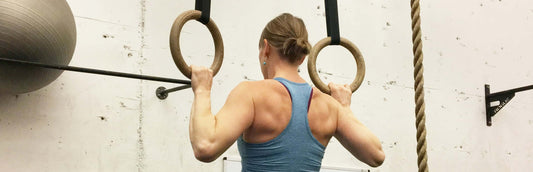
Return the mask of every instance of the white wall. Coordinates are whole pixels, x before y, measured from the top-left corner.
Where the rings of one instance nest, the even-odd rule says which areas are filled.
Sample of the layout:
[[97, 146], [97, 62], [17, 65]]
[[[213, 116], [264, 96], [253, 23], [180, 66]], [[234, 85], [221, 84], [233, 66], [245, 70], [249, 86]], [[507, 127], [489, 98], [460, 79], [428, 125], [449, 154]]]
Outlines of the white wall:
[[[526, 171], [533, 168], [533, 128], [533, 91], [520, 93], [493, 119], [494, 125], [490, 127], [485, 126], [484, 91], [483, 84], [490, 84], [494, 92], [533, 84], [533, 62], [530, 51], [533, 39], [533, 2], [525, 0], [476, 0], [470, 1], [440, 0], [436, 1], [422, 1], [422, 27], [424, 41], [427, 127], [428, 137], [429, 167], [431, 171]], [[195, 160], [189, 143], [188, 128], [189, 113], [192, 102], [191, 89], [170, 94], [168, 100], [159, 100], [153, 93], [158, 86], [175, 87], [171, 84], [65, 72], [52, 84], [38, 91], [17, 96], [0, 95], [0, 171], [222, 171], [222, 159], [206, 164]], [[375, 171], [416, 171], [416, 151], [410, 19], [410, 6], [408, 1], [345, 1], [339, 1], [341, 35], [353, 41], [363, 52], [367, 69], [364, 83], [353, 97], [352, 110], [381, 140], [387, 157], [386, 162]], [[71, 65], [141, 74], [185, 79], [174, 65], [169, 50], [168, 39], [172, 22], [180, 13], [194, 8], [194, 1], [190, 0], [68, 0], [76, 17], [78, 32], [78, 44]], [[261, 79], [257, 57], [258, 37], [264, 25], [272, 18], [283, 12], [290, 12], [304, 19], [307, 25], [311, 42], [315, 43], [326, 35], [323, 1], [259, 1], [227, 0], [212, 2], [212, 18], [220, 28], [225, 44], [225, 58], [223, 66], [213, 85], [213, 111], [220, 109], [229, 91], [241, 81]], [[209, 65], [214, 53], [214, 47], [207, 29], [195, 21], [184, 26], [181, 39], [183, 52], [189, 63]], [[347, 51], [337, 47], [328, 47], [319, 55], [318, 68], [326, 74], [321, 74], [327, 81], [348, 82], [354, 77], [355, 64]], [[368, 168], [350, 155], [333, 139], [323, 161], [323, 165]], [[222, 156], [239, 156], [235, 146]], [[308, 79], [306, 65], [301, 66], [302, 76]]]

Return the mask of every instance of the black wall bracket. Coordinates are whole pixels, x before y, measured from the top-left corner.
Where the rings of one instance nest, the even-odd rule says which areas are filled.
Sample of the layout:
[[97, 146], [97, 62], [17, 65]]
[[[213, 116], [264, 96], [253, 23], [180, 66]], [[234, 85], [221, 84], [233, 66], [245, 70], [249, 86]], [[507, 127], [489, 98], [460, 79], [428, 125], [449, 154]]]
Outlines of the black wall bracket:
[[[504, 106], [508, 104], [511, 99], [514, 98], [516, 92], [519, 92], [528, 90], [533, 89], [533, 85], [522, 87], [504, 91], [494, 93], [490, 93], [490, 85], [486, 84], [485, 85], [485, 96], [486, 114], [486, 118], [487, 126], [491, 126], [492, 124], [492, 117], [496, 115], [496, 113], [500, 111]], [[492, 106], [491, 103], [496, 101], [499, 105]]]

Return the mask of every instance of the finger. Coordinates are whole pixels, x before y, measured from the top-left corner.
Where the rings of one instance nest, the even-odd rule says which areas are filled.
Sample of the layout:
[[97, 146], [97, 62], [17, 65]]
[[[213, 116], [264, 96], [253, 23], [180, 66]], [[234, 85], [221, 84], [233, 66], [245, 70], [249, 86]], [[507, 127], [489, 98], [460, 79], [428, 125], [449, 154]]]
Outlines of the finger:
[[335, 87], [335, 84], [333, 82], [329, 82], [328, 87], [330, 87], [330, 89]]
[[201, 69], [199, 66], [191, 65], [191, 69], [193, 73], [195, 73], [202, 70]]
[[339, 85], [332, 82], [330, 82], [329, 85], [330, 89], [335, 90], [337, 90], [341, 87]]
[[208, 68], [201, 66], [199, 66], [191, 65], [192, 72], [195, 73], [202, 73], [208, 71]]
[[351, 89], [351, 86], [349, 84], [345, 84], [344, 87], [344, 88], [349, 89]]

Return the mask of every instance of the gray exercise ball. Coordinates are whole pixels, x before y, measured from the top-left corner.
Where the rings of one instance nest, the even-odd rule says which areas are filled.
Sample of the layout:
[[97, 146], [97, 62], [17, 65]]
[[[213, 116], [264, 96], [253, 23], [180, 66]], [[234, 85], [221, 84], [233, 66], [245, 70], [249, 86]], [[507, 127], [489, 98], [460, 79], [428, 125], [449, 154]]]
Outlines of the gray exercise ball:
[[[68, 4], [65, 0], [0, 0], [0, 58], [4, 58], [51, 64], [68, 65], [74, 52], [76, 43], [76, 28], [74, 18], [71, 10]], [[0, 94], [18, 94], [30, 92], [37, 90], [46, 86], [58, 78], [62, 71], [8, 63], [0, 61]]]

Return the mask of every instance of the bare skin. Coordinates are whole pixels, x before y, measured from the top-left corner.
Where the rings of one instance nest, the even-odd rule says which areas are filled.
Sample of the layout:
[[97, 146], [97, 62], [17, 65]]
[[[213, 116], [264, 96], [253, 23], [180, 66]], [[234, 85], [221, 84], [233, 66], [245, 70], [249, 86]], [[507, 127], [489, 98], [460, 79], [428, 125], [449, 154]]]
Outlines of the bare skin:
[[[261, 64], [261, 69], [265, 79], [261, 81], [248, 81], [240, 83], [229, 95], [226, 102], [220, 111], [215, 116], [211, 111], [210, 97], [212, 82], [212, 71], [204, 67], [192, 66], [192, 87], [195, 95], [192, 109], [189, 129], [191, 142], [196, 158], [201, 161], [206, 162], [214, 161], [223, 153], [242, 135], [245, 141], [252, 143], [261, 143], [271, 140], [280, 134], [287, 126], [291, 117], [291, 104], [290, 95], [282, 84], [272, 79], [277, 77], [281, 77], [294, 82], [302, 83], [306, 81], [298, 75], [298, 66], [303, 63], [303, 59], [296, 64], [292, 64], [281, 58], [274, 47], [269, 46], [267, 39], [263, 41], [265, 46], [260, 49], [259, 59]], [[314, 88], [308, 115], [309, 124], [313, 135], [322, 145], [327, 146], [331, 138], [335, 137], [351, 154], [363, 162], [373, 167], [381, 165], [385, 157], [379, 139], [355, 117], [350, 109], [351, 97], [352, 93], [347, 85], [329, 84], [332, 91], [331, 96], [323, 93]], [[268, 63], [263, 66], [263, 62]]]

